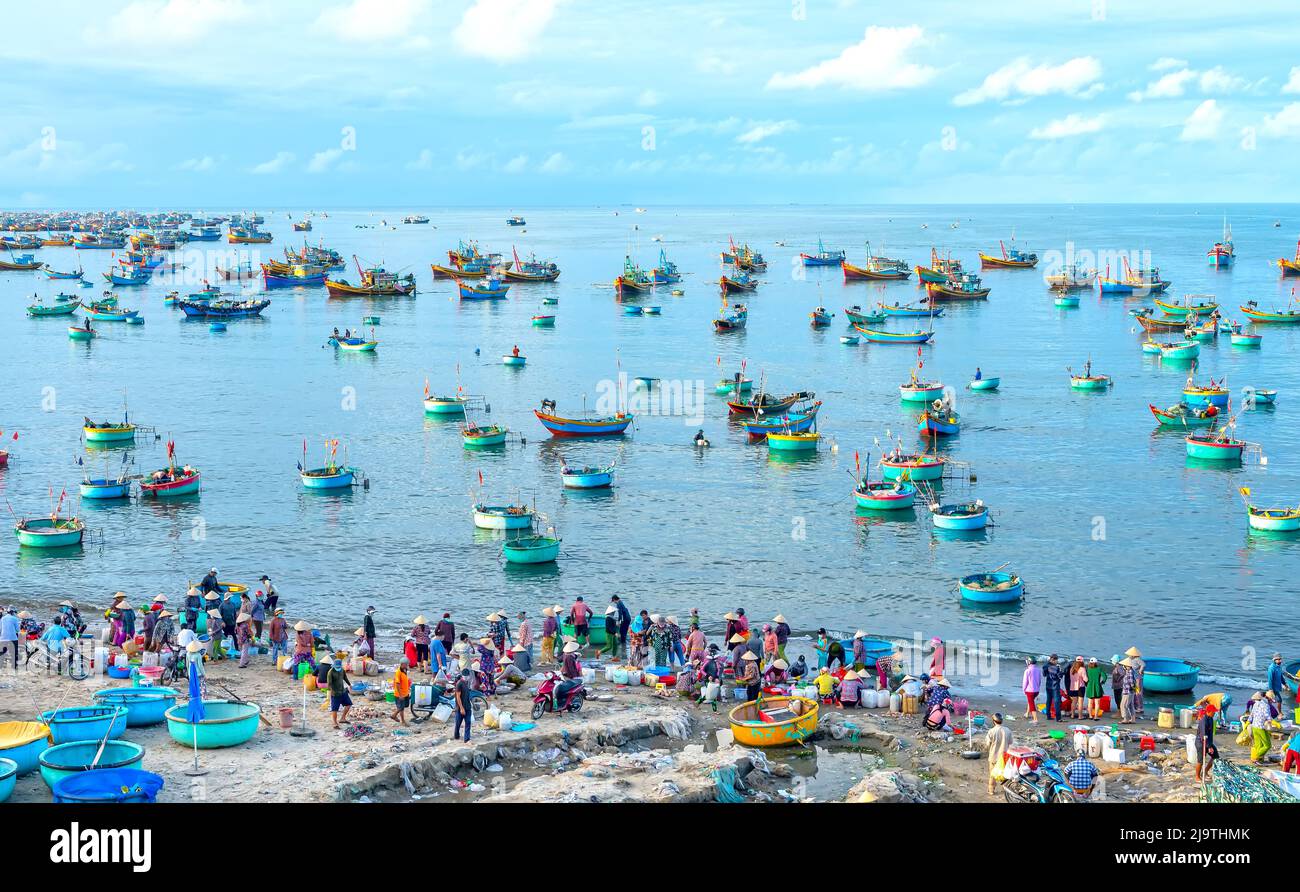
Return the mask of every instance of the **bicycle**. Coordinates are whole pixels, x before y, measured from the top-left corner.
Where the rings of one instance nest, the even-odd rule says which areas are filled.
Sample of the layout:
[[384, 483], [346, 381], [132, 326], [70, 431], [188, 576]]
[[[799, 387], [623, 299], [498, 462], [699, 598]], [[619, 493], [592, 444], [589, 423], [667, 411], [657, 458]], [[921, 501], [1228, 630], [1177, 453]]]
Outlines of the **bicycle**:
[[82, 639], [70, 640], [57, 655], [52, 654], [46, 644], [38, 639], [34, 642], [27, 642], [26, 655], [23, 668], [42, 669], [48, 673], [52, 669], [59, 674], [66, 674], [71, 680], [82, 681], [90, 676], [90, 661], [82, 650]]

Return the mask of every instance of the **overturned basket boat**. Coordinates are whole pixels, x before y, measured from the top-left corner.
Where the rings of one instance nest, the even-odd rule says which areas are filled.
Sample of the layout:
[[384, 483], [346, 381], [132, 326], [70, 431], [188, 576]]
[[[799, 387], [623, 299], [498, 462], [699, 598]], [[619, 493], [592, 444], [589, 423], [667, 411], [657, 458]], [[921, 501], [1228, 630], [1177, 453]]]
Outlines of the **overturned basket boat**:
[[731, 729], [736, 743], [746, 746], [763, 748], [785, 746], [802, 743], [816, 730], [819, 708], [816, 701], [800, 697], [777, 696], [748, 702], [735, 707], [729, 714]]

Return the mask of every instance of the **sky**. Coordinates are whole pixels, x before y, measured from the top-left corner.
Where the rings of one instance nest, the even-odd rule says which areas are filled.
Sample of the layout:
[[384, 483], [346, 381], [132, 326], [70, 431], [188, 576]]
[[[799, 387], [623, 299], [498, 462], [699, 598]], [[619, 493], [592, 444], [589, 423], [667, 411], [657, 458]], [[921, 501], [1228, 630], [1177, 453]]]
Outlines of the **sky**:
[[7, 39], [0, 43], [0, 207], [369, 207], [841, 203], [1212, 202], [1300, 201], [1300, 26], [1292, 0], [1255, 0], [1238, 8], [1193, 0], [1000, 0], [993, 2], [842, 0], [277, 0], [64, 0], [6, 6]]

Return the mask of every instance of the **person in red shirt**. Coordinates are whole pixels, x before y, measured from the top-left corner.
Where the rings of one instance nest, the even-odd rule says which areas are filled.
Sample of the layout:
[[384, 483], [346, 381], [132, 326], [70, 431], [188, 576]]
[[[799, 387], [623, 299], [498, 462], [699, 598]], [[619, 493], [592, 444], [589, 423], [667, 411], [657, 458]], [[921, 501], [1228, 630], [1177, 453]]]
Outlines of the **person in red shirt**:
[[575, 628], [575, 637], [581, 646], [587, 646], [589, 642], [590, 631], [589, 626], [593, 611], [584, 601], [583, 596], [578, 596], [569, 612], [569, 618]]

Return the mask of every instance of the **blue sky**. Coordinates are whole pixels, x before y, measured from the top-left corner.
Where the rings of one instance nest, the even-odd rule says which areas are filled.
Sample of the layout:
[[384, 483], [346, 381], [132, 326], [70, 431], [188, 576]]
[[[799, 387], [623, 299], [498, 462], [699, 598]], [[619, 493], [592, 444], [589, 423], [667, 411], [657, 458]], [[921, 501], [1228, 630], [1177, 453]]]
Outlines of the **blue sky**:
[[1222, 3], [1111, 0], [887, 3], [876, 0], [723, 0], [693, 3], [566, 0], [91, 0], [6, 7], [7, 38], [0, 47], [0, 207], [125, 206], [245, 207], [729, 203], [1298, 201], [1300, 186], [1293, 169], [1300, 144], [1300, 30], [1293, 3], [1257, 0], [1225, 15]]

